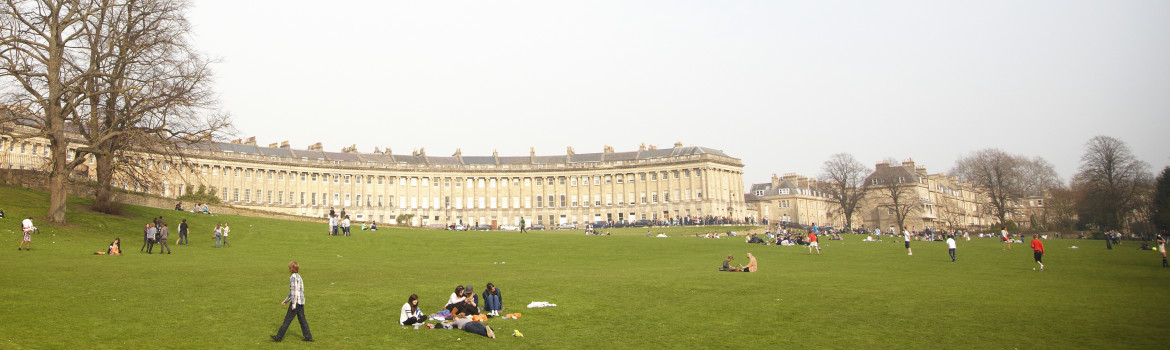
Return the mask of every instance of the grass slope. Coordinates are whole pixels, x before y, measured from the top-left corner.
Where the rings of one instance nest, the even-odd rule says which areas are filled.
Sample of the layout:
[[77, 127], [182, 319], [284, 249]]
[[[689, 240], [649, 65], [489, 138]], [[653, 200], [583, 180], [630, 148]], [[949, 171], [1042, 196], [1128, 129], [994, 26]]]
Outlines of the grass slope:
[[[1030, 249], [1021, 244], [1006, 252], [991, 238], [959, 243], [957, 264], [949, 262], [943, 242], [915, 242], [915, 256], [907, 256], [900, 242], [868, 243], [849, 235], [845, 241], [823, 241], [823, 256], [808, 256], [806, 248], [748, 245], [740, 239], [703, 239], [679, 236], [708, 228], [654, 229], [672, 234], [671, 238], [644, 238], [644, 229], [613, 230], [614, 236], [585, 236], [576, 231], [544, 231], [531, 234], [388, 229], [375, 232], [355, 231], [352, 237], [327, 237], [325, 225], [231, 216], [217, 217], [129, 206], [121, 217], [86, 212], [87, 199], [70, 198], [69, 226], [41, 225], [31, 251], [17, 251], [20, 218], [46, 216], [46, 193], [0, 186], [0, 206], [9, 216], [0, 221], [0, 267], [0, 348], [398, 348], [885, 348], [1161, 348], [1170, 341], [1170, 307], [1160, 299], [1170, 293], [1170, 269], [1161, 269], [1158, 253], [1138, 250], [1130, 243], [1108, 252], [1100, 241], [1047, 240], [1049, 271], [1033, 271]], [[457, 331], [404, 329], [397, 325], [398, 310], [411, 292], [420, 295], [424, 312], [437, 312], [457, 284], [473, 284], [479, 293], [487, 281], [501, 288], [507, 312], [522, 312], [521, 320], [489, 320], [501, 338], [492, 340]], [[287, 262], [299, 260], [306, 285], [307, 315], [317, 344], [302, 344], [295, 321], [284, 344], [272, 344], [267, 338], [279, 325], [285, 310], [279, 303], [287, 293]], [[170, 256], [139, 253], [142, 225], [161, 214], [175, 232], [182, 217], [192, 224], [191, 246], [173, 246]], [[732, 252], [745, 264], [745, 252], [758, 256], [761, 273], [716, 273], [722, 258]], [[213, 249], [210, 231], [216, 220], [232, 222], [231, 248]], [[124, 257], [94, 256], [116, 236], [123, 238]], [[559, 304], [553, 308], [525, 309], [532, 300]], [[507, 336], [515, 329], [524, 333], [524, 339]]]

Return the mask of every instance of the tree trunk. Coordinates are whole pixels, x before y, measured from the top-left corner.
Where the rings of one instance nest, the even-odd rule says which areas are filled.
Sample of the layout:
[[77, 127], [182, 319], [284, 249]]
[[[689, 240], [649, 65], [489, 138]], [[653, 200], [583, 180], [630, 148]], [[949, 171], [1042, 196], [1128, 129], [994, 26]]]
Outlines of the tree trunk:
[[[67, 145], [64, 141], [64, 132], [62, 127], [58, 126], [53, 127], [58, 130], [51, 132], [51, 167], [49, 183], [50, 191], [49, 215], [48, 219], [50, 223], [62, 224], [66, 223], [66, 207], [68, 179], [69, 172], [66, 165], [65, 154], [67, 151]], [[59, 135], [59, 137], [53, 137], [53, 135]]]
[[111, 213], [113, 208], [111, 203], [112, 189], [112, 180], [113, 174], [112, 157], [107, 155], [98, 155], [94, 154], [95, 160], [97, 187], [95, 193], [95, 198], [93, 206], [94, 210], [105, 213]]

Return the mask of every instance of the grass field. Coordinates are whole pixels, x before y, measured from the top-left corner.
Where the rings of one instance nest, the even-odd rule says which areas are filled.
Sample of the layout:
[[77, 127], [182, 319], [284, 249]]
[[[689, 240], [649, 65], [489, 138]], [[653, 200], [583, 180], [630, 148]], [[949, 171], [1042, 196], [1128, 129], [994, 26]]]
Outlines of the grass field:
[[[1027, 349], [1046, 348], [1165, 348], [1170, 342], [1170, 269], [1160, 268], [1159, 253], [1135, 250], [1133, 242], [1106, 251], [1102, 241], [1048, 240], [1047, 271], [1037, 272], [1026, 244], [1006, 252], [991, 238], [959, 243], [957, 263], [951, 263], [942, 242], [915, 242], [915, 256], [907, 256], [900, 242], [868, 243], [853, 235], [842, 241], [823, 241], [823, 256], [807, 256], [807, 248], [749, 245], [741, 239], [704, 239], [680, 236], [707, 228], [664, 228], [670, 238], [644, 238], [644, 230], [614, 230], [612, 236], [584, 236], [578, 231], [548, 231], [529, 234], [390, 229], [373, 232], [355, 230], [352, 237], [327, 237], [325, 225], [229, 216], [217, 217], [129, 206], [121, 217], [86, 212], [87, 199], [70, 198], [69, 226], [41, 224], [30, 251], [18, 251], [20, 218], [46, 215], [47, 193], [0, 186], [0, 208], [9, 215], [0, 224], [0, 349], [81, 348], [600, 348], [754, 348], [929, 348]], [[520, 320], [488, 320], [501, 337], [493, 340], [458, 331], [402, 329], [397, 323], [399, 309], [411, 293], [418, 293], [425, 313], [438, 311], [457, 284], [473, 284], [479, 293], [491, 281], [502, 290], [506, 312], [522, 312]], [[317, 343], [302, 343], [295, 321], [283, 344], [269, 341], [283, 317], [290, 259], [300, 262], [305, 283], [307, 317]], [[179, 219], [187, 218], [192, 225], [191, 246], [172, 246], [173, 255], [139, 254], [142, 225], [158, 214], [171, 224], [174, 244]], [[743, 264], [749, 251], [759, 259], [760, 273], [722, 273], [715, 270], [730, 252]], [[231, 248], [212, 248], [211, 229], [217, 219], [232, 223]], [[94, 256], [116, 237], [122, 237], [125, 257]], [[558, 307], [525, 309], [531, 301], [549, 301]], [[514, 329], [524, 333], [523, 339], [509, 336]]]

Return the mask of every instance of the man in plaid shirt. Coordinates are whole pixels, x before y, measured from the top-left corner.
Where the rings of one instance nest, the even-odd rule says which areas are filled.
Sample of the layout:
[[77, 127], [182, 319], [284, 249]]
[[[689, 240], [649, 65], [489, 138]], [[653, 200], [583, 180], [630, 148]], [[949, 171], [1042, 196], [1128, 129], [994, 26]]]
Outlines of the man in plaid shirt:
[[299, 321], [304, 341], [312, 342], [313, 341], [304, 312], [305, 299], [304, 295], [302, 278], [299, 274], [299, 264], [293, 260], [289, 265], [290, 279], [290, 294], [282, 301], [281, 305], [289, 305], [284, 321], [279, 329], [277, 334], [270, 336], [273, 341], [279, 342], [283, 339], [285, 332], [295, 316]]

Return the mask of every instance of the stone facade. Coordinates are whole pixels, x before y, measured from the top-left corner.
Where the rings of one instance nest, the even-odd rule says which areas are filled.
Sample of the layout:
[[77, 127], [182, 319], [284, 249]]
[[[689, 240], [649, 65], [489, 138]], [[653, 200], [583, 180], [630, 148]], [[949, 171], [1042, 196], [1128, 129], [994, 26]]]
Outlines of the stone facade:
[[[984, 210], [986, 199], [970, 185], [944, 173], [928, 174], [925, 167], [918, 166], [910, 159], [897, 166], [892, 166], [887, 162], [877, 162], [875, 169], [866, 179], [866, 196], [855, 211], [853, 219], [854, 227], [871, 229], [878, 228], [885, 230], [898, 225], [889, 193], [881, 188], [886, 185], [894, 185], [903, 188], [899, 205], [907, 204], [904, 225], [907, 230], [940, 229], [971, 229], [989, 226], [996, 220]], [[798, 224], [843, 227], [845, 220], [836, 203], [818, 190], [817, 180], [794, 174], [786, 174], [781, 177], [773, 175], [771, 183], [754, 184], [745, 196], [753, 217], [766, 218], [771, 222], [789, 221]], [[1031, 198], [1028, 205], [1032, 209], [1043, 204], [1042, 200]]]
[[[340, 152], [325, 152], [319, 142], [304, 150], [293, 150], [287, 143], [257, 146], [253, 138], [225, 143], [219, 142], [188, 147], [185, 151], [186, 162], [175, 165], [149, 153], [117, 161], [132, 164], [157, 176], [143, 183], [126, 177], [115, 177], [115, 187], [173, 198], [201, 185], [216, 192], [226, 205], [310, 217], [324, 217], [332, 207], [339, 211], [344, 208], [353, 220], [394, 224], [397, 218], [412, 218], [406, 223], [418, 227], [457, 224], [517, 225], [522, 217], [528, 225], [582, 224], [597, 221], [657, 220], [707, 216], [745, 218], [747, 210], [742, 193], [742, 161], [714, 149], [676, 144], [671, 148], [660, 149], [644, 145], [634, 152], [616, 152], [608, 146], [600, 153], [575, 153], [571, 147], [561, 155], [499, 156], [464, 156], [458, 149], [452, 156], [428, 156], [422, 148], [407, 155], [377, 149], [372, 153], [361, 153], [351, 146]], [[48, 159], [45, 139], [14, 139], [5, 135], [0, 138], [0, 168], [43, 170]], [[79, 173], [94, 179], [93, 166], [81, 166]]]
[[844, 223], [844, 217], [831, 209], [832, 201], [817, 189], [817, 179], [791, 174], [786, 174], [781, 177], [773, 175], [770, 183], [753, 184], [746, 197], [746, 201], [753, 207], [753, 217], [760, 219], [766, 219], [771, 223], [788, 222], [805, 225], [817, 224], [821, 226], [832, 226], [841, 227]]

